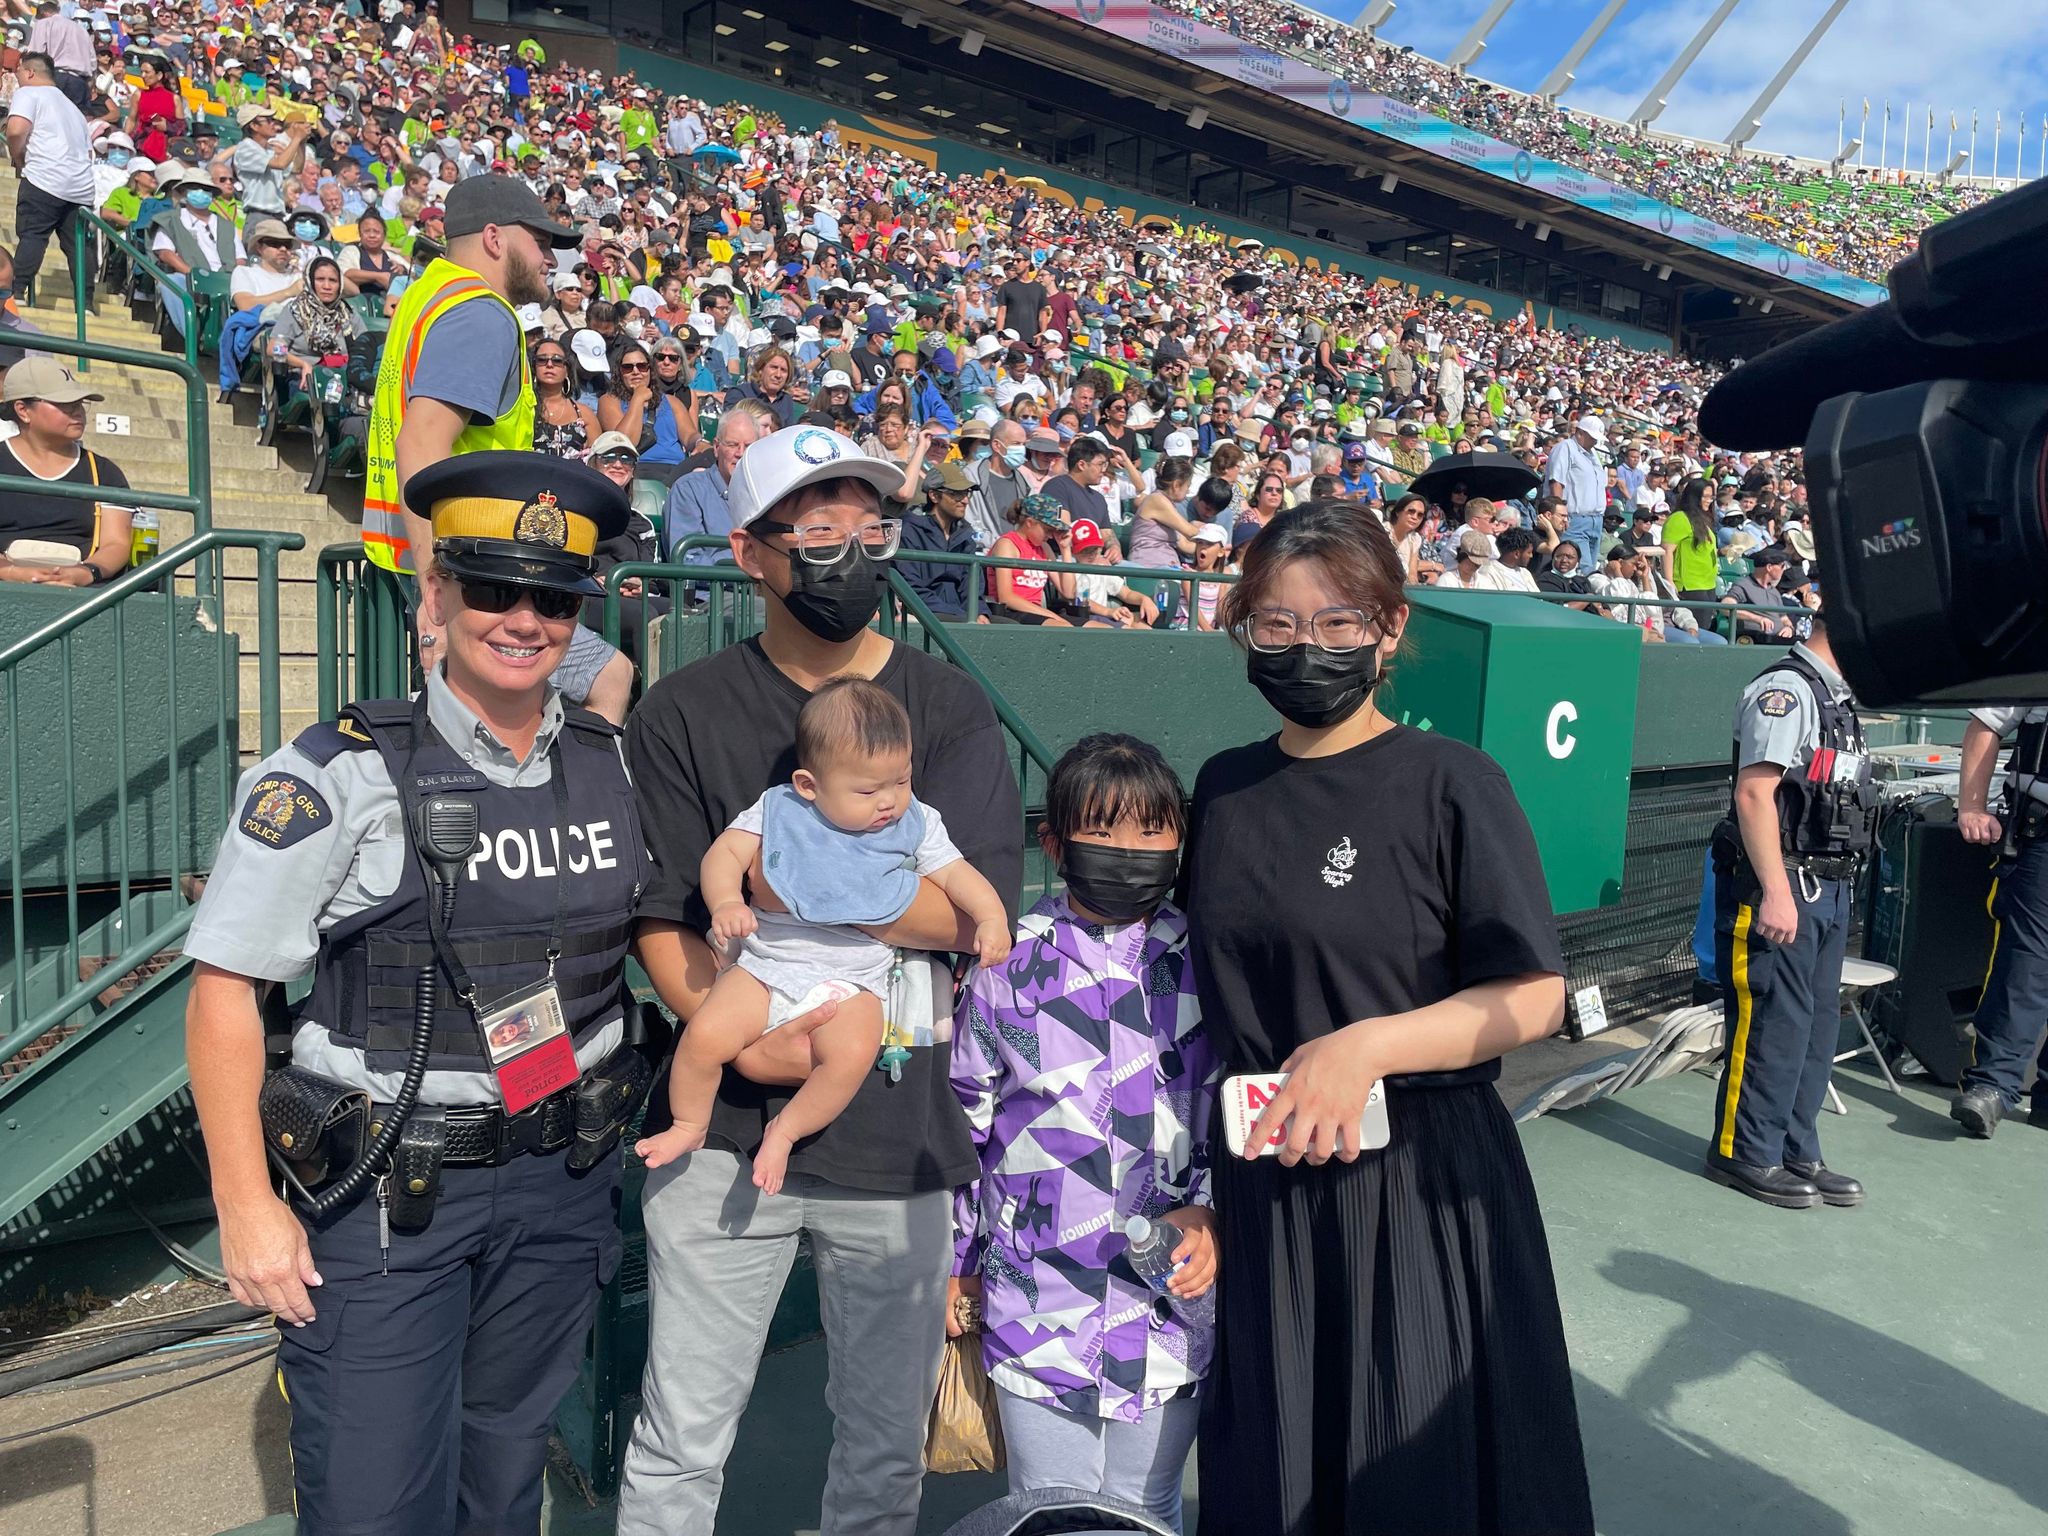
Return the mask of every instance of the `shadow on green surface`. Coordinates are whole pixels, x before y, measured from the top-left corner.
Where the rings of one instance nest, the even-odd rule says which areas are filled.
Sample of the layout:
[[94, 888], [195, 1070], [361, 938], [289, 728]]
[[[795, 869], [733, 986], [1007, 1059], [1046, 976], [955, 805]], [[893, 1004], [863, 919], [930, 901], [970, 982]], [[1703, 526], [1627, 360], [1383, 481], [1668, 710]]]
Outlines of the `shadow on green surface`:
[[1760, 1357], [1838, 1411], [2010, 1492], [2038, 1509], [2048, 1510], [2048, 1414], [2015, 1400], [1946, 1361], [1809, 1302], [1713, 1276], [1664, 1255], [1625, 1249], [1599, 1267], [1602, 1277], [1623, 1290], [1672, 1301], [1690, 1314], [1633, 1372], [1624, 1393], [1628, 1408], [1649, 1422], [1667, 1422], [1684, 1387], [1734, 1372], [1751, 1356]]

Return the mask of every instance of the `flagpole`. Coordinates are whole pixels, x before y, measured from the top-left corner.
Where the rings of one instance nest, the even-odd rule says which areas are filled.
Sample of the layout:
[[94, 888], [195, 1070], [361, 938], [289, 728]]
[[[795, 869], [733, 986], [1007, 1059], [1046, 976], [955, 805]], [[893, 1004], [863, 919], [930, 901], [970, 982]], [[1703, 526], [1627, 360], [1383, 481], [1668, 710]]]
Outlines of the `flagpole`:
[[1954, 161], [1955, 150], [1955, 137], [1958, 126], [1956, 114], [1952, 111], [1950, 117], [1947, 146], [1945, 153], [1945, 167]]
[[1864, 167], [1867, 142], [1867, 126], [1870, 109], [1868, 99], [1864, 97], [1859, 129], [1858, 154], [1858, 169]]
[[1840, 159], [1843, 147], [1846, 142], [1846, 99], [1838, 99], [1838, 130], [1837, 153], [1836, 160]]
[[1881, 142], [1879, 167], [1881, 171], [1885, 168], [1888, 160], [1888, 142], [1891, 108], [1888, 96], [1884, 101], [1883, 119], [1881, 127]]
[[1923, 176], [1929, 172], [1931, 153], [1931, 135], [1934, 124], [1934, 110], [1930, 105], [1928, 109], [1927, 125], [1923, 138]]
[[1973, 109], [1972, 123], [1969, 150], [1970, 177], [1974, 180], [1977, 176], [1977, 162], [1976, 151], [1979, 122], [1979, 114], [1977, 109]]
[[1995, 184], [1999, 174], [2002, 137], [2002, 107], [1995, 110], [1994, 142], [1991, 175]]

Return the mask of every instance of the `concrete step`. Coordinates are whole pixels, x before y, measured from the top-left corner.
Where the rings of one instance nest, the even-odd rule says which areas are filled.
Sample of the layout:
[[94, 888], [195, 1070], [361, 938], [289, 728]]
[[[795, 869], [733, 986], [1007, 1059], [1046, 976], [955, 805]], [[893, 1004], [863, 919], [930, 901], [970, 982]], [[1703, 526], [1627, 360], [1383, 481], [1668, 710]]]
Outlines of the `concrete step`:
[[[315, 658], [309, 655], [281, 657], [279, 671], [281, 704], [287, 710], [316, 711], [318, 702], [318, 670]], [[253, 634], [246, 636], [241, 661], [243, 712], [247, 718], [259, 694], [260, 672]]]

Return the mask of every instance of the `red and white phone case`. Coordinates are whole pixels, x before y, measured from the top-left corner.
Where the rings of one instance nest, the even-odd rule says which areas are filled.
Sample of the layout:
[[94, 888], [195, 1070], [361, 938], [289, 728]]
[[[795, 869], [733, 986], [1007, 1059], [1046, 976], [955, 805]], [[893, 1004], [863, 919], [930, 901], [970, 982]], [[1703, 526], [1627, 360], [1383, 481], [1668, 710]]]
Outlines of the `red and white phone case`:
[[[1242, 1156], [1256, 1121], [1286, 1081], [1287, 1073], [1241, 1074], [1224, 1079], [1221, 1100], [1226, 1145], [1231, 1155]], [[1358, 1127], [1356, 1146], [1367, 1152], [1385, 1147], [1391, 1138], [1383, 1084], [1375, 1082], [1370, 1092]], [[1259, 1149], [1258, 1156], [1275, 1156], [1287, 1137], [1286, 1123], [1269, 1133], [1267, 1144]]]

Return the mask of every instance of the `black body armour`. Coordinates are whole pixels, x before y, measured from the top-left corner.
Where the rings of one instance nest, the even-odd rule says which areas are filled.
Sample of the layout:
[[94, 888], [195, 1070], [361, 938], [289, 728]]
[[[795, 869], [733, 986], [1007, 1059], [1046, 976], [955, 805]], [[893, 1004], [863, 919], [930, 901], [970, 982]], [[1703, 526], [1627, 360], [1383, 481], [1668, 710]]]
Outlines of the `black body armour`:
[[1874, 840], [1879, 800], [1860, 722], [1852, 703], [1836, 700], [1820, 672], [1799, 656], [1789, 654], [1768, 671], [1791, 670], [1808, 682], [1818, 709], [1820, 742], [1806, 766], [1787, 770], [1775, 791], [1782, 851], [1790, 858], [1835, 857], [1868, 852]]
[[[579, 1048], [620, 1010], [621, 982], [646, 869], [635, 800], [610, 723], [586, 711], [571, 708], [552, 747], [563, 794], [552, 781], [521, 788], [499, 787], [468, 764], [428, 724], [414, 749], [415, 706], [405, 700], [360, 701], [344, 711], [369, 737], [389, 768], [406, 814], [423, 795], [474, 794], [483, 846], [459, 881], [447, 941], [473, 984], [475, 1007], [547, 977], [558, 917], [558, 881], [571, 880], [553, 974], [567, 1023]], [[435, 965], [439, 973], [429, 1071], [488, 1071], [471, 1004], [457, 995], [432, 943], [427, 915], [435, 893], [418, 858], [407, 857], [398, 889], [386, 900], [337, 924], [322, 937], [311, 990], [296, 1016], [321, 1021], [336, 1043], [362, 1048], [370, 1071], [402, 1072], [414, 1029], [414, 987], [421, 967]]]

